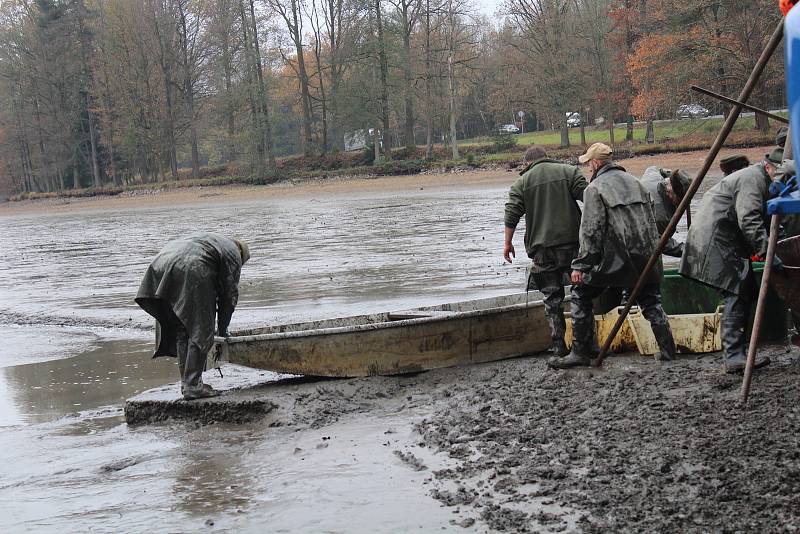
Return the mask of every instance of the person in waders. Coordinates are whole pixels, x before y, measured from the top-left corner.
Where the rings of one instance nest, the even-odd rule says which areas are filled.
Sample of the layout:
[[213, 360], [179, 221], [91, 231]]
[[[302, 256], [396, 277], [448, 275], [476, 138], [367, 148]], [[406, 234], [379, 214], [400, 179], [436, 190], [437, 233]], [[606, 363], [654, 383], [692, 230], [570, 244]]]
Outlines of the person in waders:
[[[782, 162], [783, 148], [776, 148], [761, 162], [728, 175], [704, 194], [699, 211], [689, 230], [679, 271], [681, 275], [717, 289], [724, 299], [724, 309], [721, 322], [721, 334], [724, 370], [729, 373], [740, 372], [745, 368], [747, 347], [745, 329], [751, 307], [756, 295], [756, 287], [751, 262], [753, 257], [762, 258], [766, 255], [768, 240], [766, 201], [769, 197], [769, 186]], [[769, 364], [769, 358], [758, 356], [754, 368]], [[773, 265], [774, 270], [781, 270], [782, 262], [776, 254]]]
[[564, 339], [566, 327], [563, 305], [565, 295], [564, 286], [569, 284], [570, 266], [578, 251], [578, 234], [581, 214], [577, 201], [582, 199], [587, 182], [579, 168], [548, 159], [544, 147], [533, 145], [526, 151], [524, 161], [526, 165], [519, 178], [511, 187], [508, 201], [505, 206], [505, 234], [503, 254], [505, 261], [511, 263], [515, 253], [512, 241], [518, 221], [525, 215], [525, 250], [532, 261], [529, 272], [527, 290], [539, 290], [544, 296], [544, 305], [550, 328], [552, 341], [551, 350], [556, 356], [564, 356], [569, 352]]
[[243, 242], [214, 233], [198, 233], [168, 242], [151, 263], [141, 283], [135, 302], [156, 320], [156, 347], [153, 357], [168, 356], [177, 357], [182, 382], [181, 391], [184, 399], [189, 400], [216, 396], [219, 392], [201, 381], [207, 355], [213, 345], [215, 315], [217, 319], [217, 331], [220, 336], [227, 337], [229, 324], [238, 300], [238, 285], [242, 266], [250, 257], [249, 248]]
[[[595, 342], [595, 325], [592, 301], [607, 288], [629, 289], [634, 286], [656, 248], [659, 236], [653, 210], [653, 201], [641, 182], [612, 160], [612, 148], [602, 143], [594, 143], [579, 159], [580, 163], [589, 163], [593, 174], [583, 198], [584, 203], [579, 235], [580, 248], [577, 257], [572, 263], [572, 295], [571, 305], [574, 339], [570, 354], [564, 358], [552, 358], [547, 362], [551, 368], [560, 369], [590, 365]], [[658, 264], [649, 274], [637, 300], [644, 317], [649, 321], [659, 347], [661, 361], [674, 359], [676, 349], [668, 319], [661, 305], [660, 284], [662, 270], [660, 258]]]

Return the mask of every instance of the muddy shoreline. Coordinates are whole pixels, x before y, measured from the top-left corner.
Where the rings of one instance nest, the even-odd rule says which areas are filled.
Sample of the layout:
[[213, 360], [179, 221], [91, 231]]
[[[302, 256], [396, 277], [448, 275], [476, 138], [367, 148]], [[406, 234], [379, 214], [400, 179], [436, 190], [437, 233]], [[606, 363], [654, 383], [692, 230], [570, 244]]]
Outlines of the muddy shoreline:
[[[103, 196], [80, 198], [54, 198], [0, 203], [0, 216], [30, 213], [58, 213], [79, 210], [98, 210], [153, 207], [166, 205], [206, 204], [248, 201], [260, 198], [313, 198], [318, 195], [351, 197], [376, 191], [399, 192], [427, 189], [445, 189], [455, 187], [486, 187], [509, 186], [517, 176], [516, 170], [482, 170], [466, 171], [461, 170], [454, 172], [374, 177], [351, 177], [323, 178], [261, 186], [230, 185], [226, 186], [201, 186], [182, 189], [161, 189], [155, 184], [152, 190], [133, 191], [111, 197]], [[640, 176], [646, 167], [653, 165], [669, 168], [681, 168], [691, 173], [698, 172], [706, 155], [707, 151], [690, 151], [642, 156], [618, 161], [631, 173]], [[770, 147], [757, 147], [721, 151], [720, 158], [735, 152], [747, 155], [753, 163], [759, 161]], [[709, 176], [722, 175], [715, 164], [709, 172]]]
[[[325, 436], [334, 425], [353, 425], [363, 418], [387, 422], [383, 434], [394, 458], [383, 460], [426, 475], [419, 494], [437, 500], [449, 513], [448, 530], [523, 532], [771, 532], [795, 530], [800, 526], [800, 417], [794, 405], [800, 391], [799, 351], [780, 344], [761, 348], [775, 363], [756, 374], [748, 406], [738, 404], [741, 375], [722, 374], [719, 353], [661, 363], [639, 355], [612, 356], [603, 369], [549, 370], [542, 355], [409, 375], [355, 379], [288, 379], [224, 394], [224, 404], [233, 405], [240, 401], [245, 412], [255, 399], [275, 404], [259, 423], [278, 432], [319, 431]], [[339, 440], [326, 438], [317, 446], [345, 456], [353, 450]], [[177, 394], [176, 386], [154, 394], [163, 400]], [[151, 391], [138, 399], [154, 398]]]

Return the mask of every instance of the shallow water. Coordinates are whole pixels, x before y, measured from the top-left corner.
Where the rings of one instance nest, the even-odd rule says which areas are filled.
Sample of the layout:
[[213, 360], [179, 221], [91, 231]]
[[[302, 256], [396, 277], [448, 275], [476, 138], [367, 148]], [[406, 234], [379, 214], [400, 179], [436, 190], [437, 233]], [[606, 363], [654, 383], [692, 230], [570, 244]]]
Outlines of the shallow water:
[[[355, 458], [347, 458], [306, 445], [315, 452], [297, 461], [293, 451], [318, 438], [308, 431], [297, 434], [252, 425], [233, 428], [214, 426], [200, 429], [168, 426], [130, 430], [121, 421], [123, 399], [177, 378], [173, 360], [150, 361], [152, 322], [132, 301], [150, 259], [168, 239], [203, 229], [239, 237], [251, 244], [252, 258], [242, 271], [240, 302], [230, 328], [408, 308], [519, 291], [524, 284], [526, 260], [502, 265], [502, 215], [507, 189], [484, 188], [367, 194], [354, 197], [287, 198], [152, 208], [0, 217], [0, 332], [5, 342], [0, 358], [0, 449], [7, 451], [0, 469], [0, 498], [9, 512], [0, 517], [0, 531], [51, 531], [102, 530], [195, 530], [204, 526], [235, 530], [262, 530], [259, 525], [271, 524], [271, 531], [374, 531], [379, 528], [406, 529], [446, 524], [448, 517], [420, 488], [421, 476], [400, 465], [377, 441], [386, 421], [363, 422], [364, 428], [345, 426], [338, 431], [352, 441], [368, 440]], [[385, 476], [397, 479], [387, 488]], [[420, 511], [408, 517], [409, 507]]]

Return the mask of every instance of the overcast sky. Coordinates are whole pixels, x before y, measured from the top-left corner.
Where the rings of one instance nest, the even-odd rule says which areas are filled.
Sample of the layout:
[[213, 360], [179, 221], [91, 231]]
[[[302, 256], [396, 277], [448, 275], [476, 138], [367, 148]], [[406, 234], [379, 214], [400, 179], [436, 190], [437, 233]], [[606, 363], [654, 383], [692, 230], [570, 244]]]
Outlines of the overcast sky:
[[475, 0], [477, 5], [481, 6], [483, 12], [488, 16], [494, 19], [495, 12], [502, 0]]

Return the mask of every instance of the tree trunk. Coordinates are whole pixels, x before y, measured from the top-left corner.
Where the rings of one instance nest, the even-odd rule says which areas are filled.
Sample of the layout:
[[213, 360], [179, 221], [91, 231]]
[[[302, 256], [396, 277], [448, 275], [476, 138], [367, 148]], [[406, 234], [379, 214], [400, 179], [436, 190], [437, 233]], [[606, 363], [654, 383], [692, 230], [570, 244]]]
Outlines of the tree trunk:
[[413, 84], [411, 58], [411, 36], [410, 32], [414, 29], [409, 27], [410, 22], [408, 16], [407, 9], [403, 9], [403, 21], [404, 26], [403, 37], [404, 62], [403, 66], [404, 86], [404, 109], [405, 113], [404, 136], [405, 147], [412, 153], [416, 150], [416, 144], [414, 136]]
[[654, 143], [654, 122], [652, 118], [647, 120], [646, 127], [646, 141], [649, 145]]
[[425, 95], [426, 117], [426, 159], [431, 159], [433, 152], [433, 113], [432, 90], [432, 81], [433, 77], [432, 70], [431, 45], [430, 8], [430, 0], [426, 0], [425, 29], [426, 40], [425, 41]]
[[585, 127], [583, 117], [581, 118], [580, 127], [580, 133], [581, 145], [585, 147], [586, 145]]
[[251, 172], [257, 175], [263, 174], [266, 166], [264, 158], [265, 154], [261, 124], [261, 116], [259, 104], [255, 94], [255, 63], [249, 35], [251, 26], [248, 22], [245, 13], [244, 0], [240, 0], [239, 4], [240, 16], [242, 28], [242, 36], [246, 62], [245, 77], [248, 96], [251, 112], [251, 120], [253, 153], [251, 156]]
[[[382, 135], [384, 142], [388, 144], [390, 137], [389, 109], [388, 100], [388, 65], [385, 47], [382, 17], [381, 0], [375, 0], [376, 23], [377, 27], [378, 37], [380, 72], [381, 85], [380, 92], [381, 114], [381, 119], [383, 131]], [[391, 148], [388, 146], [384, 146], [384, 159], [391, 159]]]
[[258, 83], [258, 91], [261, 114], [262, 138], [263, 145], [267, 160], [268, 169], [271, 174], [275, 174], [277, 167], [273, 149], [271, 123], [269, 112], [268, 96], [265, 82], [264, 81], [256, 21], [254, 10], [254, 1], [250, 0], [250, 13], [252, 25], [253, 36], [253, 47], [256, 71]]
[[569, 127], [566, 121], [566, 114], [562, 112], [563, 113], [558, 114], [562, 117], [561, 132], [560, 148], [569, 148], [570, 146], [569, 131]]
[[626, 141], [634, 141], [634, 118], [631, 114], [627, 114], [627, 118]]
[[235, 123], [234, 104], [232, 94], [232, 67], [229, 38], [227, 32], [222, 41], [222, 53], [225, 100], [223, 108], [223, 119], [226, 126], [226, 135], [224, 159], [229, 162], [235, 160], [237, 156], [235, 137]]

